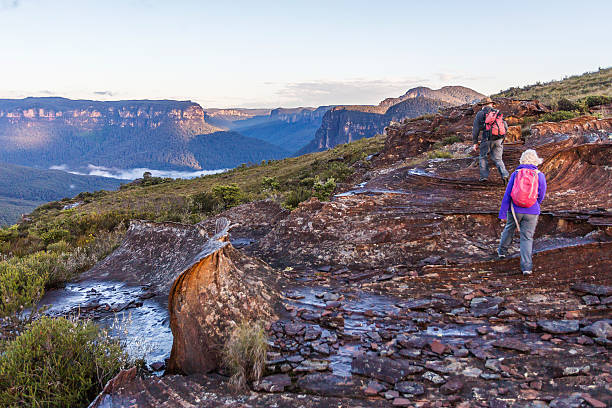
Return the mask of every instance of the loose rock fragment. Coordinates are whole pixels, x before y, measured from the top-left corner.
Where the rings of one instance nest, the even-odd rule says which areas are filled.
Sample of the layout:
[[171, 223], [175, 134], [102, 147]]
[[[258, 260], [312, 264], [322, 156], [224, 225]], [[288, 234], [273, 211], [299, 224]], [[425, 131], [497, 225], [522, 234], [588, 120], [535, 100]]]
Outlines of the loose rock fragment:
[[421, 384], [413, 382], [403, 381], [404, 382], [399, 382], [395, 384], [395, 389], [401, 393], [405, 394], [420, 395], [424, 394], [424, 388]]
[[254, 383], [253, 387], [256, 391], [277, 392], [284, 392], [285, 388], [291, 386], [291, 378], [286, 374], [276, 374], [278, 375], [273, 375], [262, 378], [260, 381]]
[[575, 320], [541, 320], [537, 322], [539, 328], [549, 333], [556, 334], [565, 334], [577, 332], [579, 329], [579, 322]]

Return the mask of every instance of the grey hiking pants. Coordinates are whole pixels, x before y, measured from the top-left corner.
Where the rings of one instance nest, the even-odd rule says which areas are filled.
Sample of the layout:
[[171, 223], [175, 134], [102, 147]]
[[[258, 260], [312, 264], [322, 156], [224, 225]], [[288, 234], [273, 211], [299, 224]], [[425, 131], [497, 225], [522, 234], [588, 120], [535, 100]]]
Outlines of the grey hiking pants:
[[502, 159], [503, 149], [503, 139], [491, 141], [483, 139], [480, 144], [479, 149], [479, 164], [480, 178], [488, 179], [489, 173], [489, 165], [487, 157], [490, 151], [492, 160], [500, 173], [501, 177], [504, 178], [509, 176]]
[[[535, 214], [526, 214], [516, 213], [516, 217], [520, 227], [520, 263], [521, 271], [532, 271], [532, 256], [533, 238], [539, 215]], [[505, 255], [511, 243], [516, 227], [515, 221], [511, 211], [507, 211], [507, 222], [501, 236], [498, 252]]]

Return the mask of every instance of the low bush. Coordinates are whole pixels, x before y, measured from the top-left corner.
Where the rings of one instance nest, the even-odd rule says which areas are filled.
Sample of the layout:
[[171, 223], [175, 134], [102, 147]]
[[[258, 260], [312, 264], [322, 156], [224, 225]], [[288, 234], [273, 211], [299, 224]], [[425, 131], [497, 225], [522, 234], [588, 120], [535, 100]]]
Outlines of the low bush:
[[223, 350], [223, 360], [224, 364], [231, 373], [230, 382], [235, 388], [240, 389], [246, 388], [247, 381], [258, 381], [264, 373], [267, 352], [268, 340], [263, 325], [260, 323], [243, 322], [234, 329], [225, 344]]
[[428, 157], [429, 159], [442, 158], [451, 158], [453, 157], [452, 153], [449, 152], [444, 150], [435, 150], [428, 153]]
[[264, 177], [262, 180], [262, 188], [266, 191], [275, 191], [279, 190], [280, 186], [280, 184], [276, 178], [274, 177]]
[[460, 136], [456, 135], [452, 135], [445, 138], [441, 141], [441, 143], [443, 146], [448, 145], [450, 145], [454, 143], [461, 142], [462, 140]]
[[285, 208], [292, 210], [296, 208], [302, 202], [307, 200], [312, 197], [312, 193], [310, 189], [300, 188], [296, 188], [298, 189], [292, 190], [288, 193], [284, 202]]
[[0, 317], [9, 317], [15, 324], [21, 319], [21, 313], [26, 309], [35, 306], [40, 300], [44, 292], [44, 288], [48, 275], [29, 267], [23, 263], [10, 260], [0, 261]]
[[233, 183], [228, 185], [216, 185], [212, 187], [212, 193], [220, 202], [224, 210], [240, 204], [245, 201], [246, 197], [242, 191], [236, 183]]
[[61, 241], [55, 242], [51, 244], [47, 245], [47, 251], [58, 253], [61, 253], [70, 252], [71, 248], [71, 247], [66, 241], [62, 240]]
[[570, 111], [579, 110], [581, 106], [577, 103], [569, 100], [570, 99], [565, 98], [561, 98], [556, 102], [556, 107], [558, 111]]
[[538, 122], [557, 122], [574, 118], [580, 116], [578, 112], [561, 110], [559, 111], [553, 112], [542, 115], [538, 120]]
[[313, 196], [317, 197], [320, 201], [326, 201], [330, 199], [336, 187], [336, 183], [334, 178], [328, 178], [324, 183], [316, 177], [313, 186]]
[[612, 103], [612, 97], [600, 95], [592, 95], [585, 98], [584, 97], [584, 102], [589, 108], [591, 107]]
[[90, 402], [102, 389], [105, 383], [129, 364], [127, 356], [120, 344], [91, 322], [77, 322], [62, 318], [42, 317], [29, 326], [27, 330], [8, 344], [0, 357], [0, 407], [87, 407]]

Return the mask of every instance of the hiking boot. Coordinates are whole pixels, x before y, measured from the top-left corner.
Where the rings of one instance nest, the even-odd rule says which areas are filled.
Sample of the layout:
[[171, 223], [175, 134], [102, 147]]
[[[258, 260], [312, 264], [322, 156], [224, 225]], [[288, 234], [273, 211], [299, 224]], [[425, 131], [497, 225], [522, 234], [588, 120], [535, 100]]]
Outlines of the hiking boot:
[[488, 180], [489, 179], [481, 177], [480, 179], [479, 177], [479, 182], [484, 182]]
[[506, 254], [501, 253], [498, 248], [497, 251], [496, 251], [498, 259], [502, 259], [506, 258]]
[[531, 275], [532, 273], [532, 271], [523, 271], [523, 273], [522, 271], [523, 275], [528, 276], [526, 275]]

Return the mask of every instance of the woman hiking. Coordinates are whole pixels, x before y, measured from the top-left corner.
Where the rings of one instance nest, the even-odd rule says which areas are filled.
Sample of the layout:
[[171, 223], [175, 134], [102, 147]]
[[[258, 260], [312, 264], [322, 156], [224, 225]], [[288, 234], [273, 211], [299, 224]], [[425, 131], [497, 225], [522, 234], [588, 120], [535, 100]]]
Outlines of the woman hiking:
[[520, 265], [523, 275], [530, 275], [533, 269], [532, 260], [532, 254], [533, 238], [540, 212], [540, 205], [546, 194], [546, 180], [544, 174], [536, 169], [543, 161], [532, 148], [521, 153], [520, 164], [510, 177], [503, 197], [499, 214], [499, 218], [507, 221], [501, 237], [497, 252], [498, 258], [505, 258], [515, 230], [517, 226], [520, 234]]

